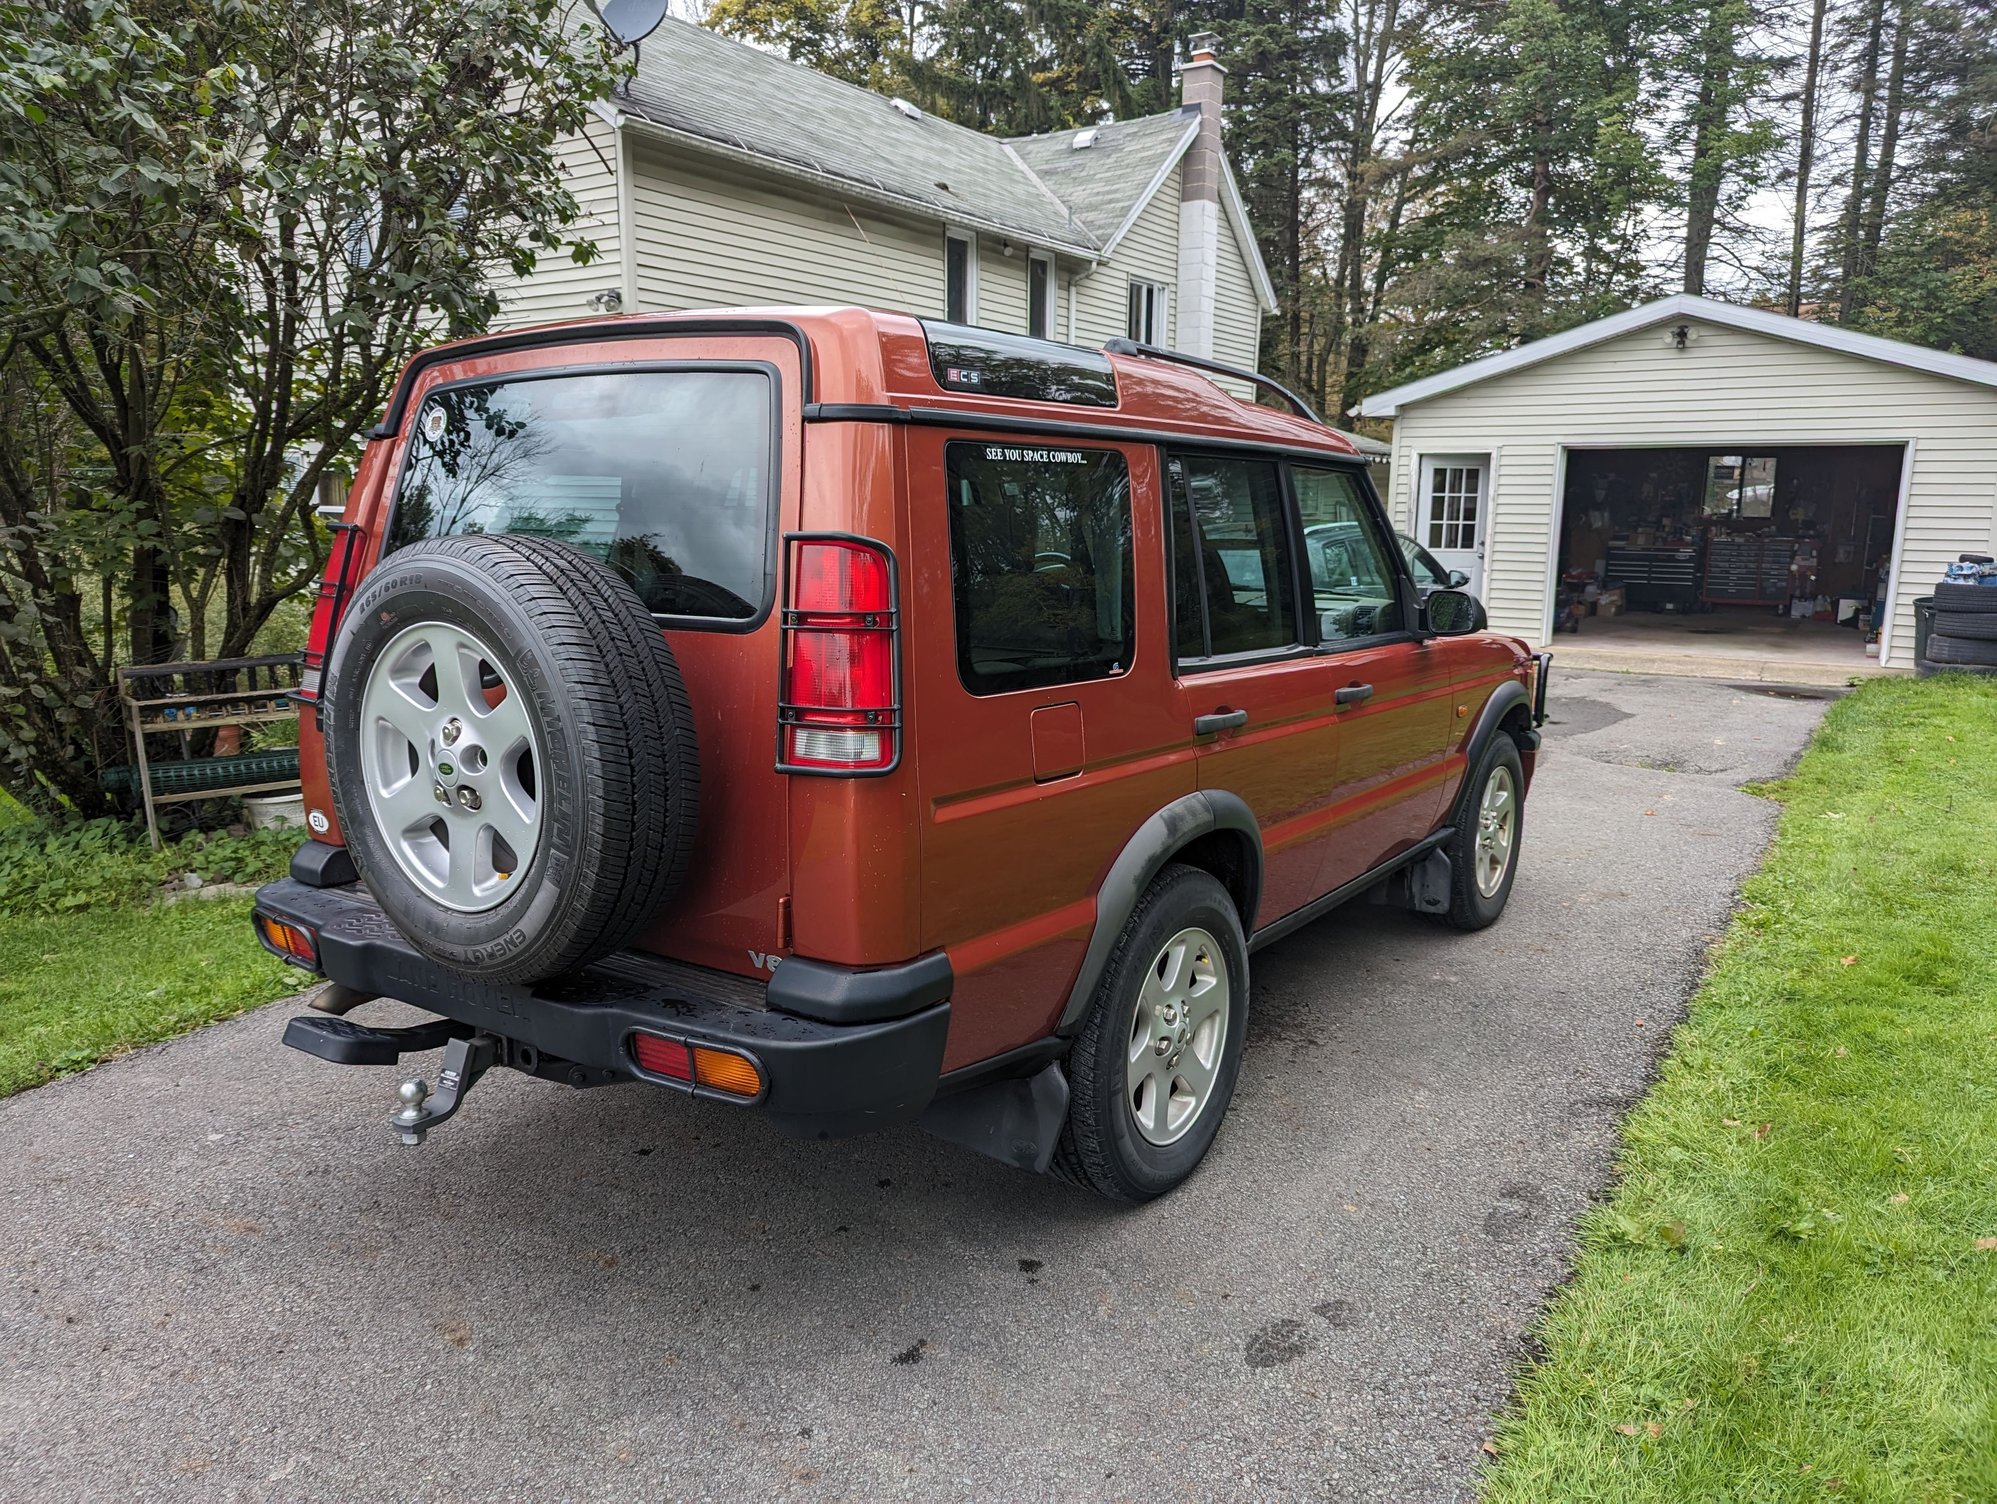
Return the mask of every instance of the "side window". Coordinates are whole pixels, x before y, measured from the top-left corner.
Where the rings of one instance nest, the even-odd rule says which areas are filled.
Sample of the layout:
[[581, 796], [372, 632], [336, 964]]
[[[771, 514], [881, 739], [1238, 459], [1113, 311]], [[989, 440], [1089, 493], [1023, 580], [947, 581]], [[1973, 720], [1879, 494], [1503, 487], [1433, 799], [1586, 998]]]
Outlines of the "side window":
[[1116, 451], [955, 440], [945, 447], [958, 660], [961, 681], [972, 694], [984, 695], [1105, 678], [1125, 672], [1135, 651], [1134, 580], [1130, 489], [1126, 460]]
[[1346, 471], [1292, 466], [1292, 475], [1302, 521], [1306, 561], [1323, 643], [1328, 645], [1400, 631], [1404, 625], [1398, 595], [1395, 547], [1384, 537], [1365, 502], [1358, 479]]
[[1201, 630], [1187, 605], [1196, 600], [1204, 603], [1204, 655], [1219, 656], [1281, 649], [1299, 642], [1290, 536], [1279, 470], [1275, 462], [1190, 455], [1172, 461], [1176, 495], [1174, 530], [1178, 615], [1175, 631], [1181, 657], [1196, 656]]

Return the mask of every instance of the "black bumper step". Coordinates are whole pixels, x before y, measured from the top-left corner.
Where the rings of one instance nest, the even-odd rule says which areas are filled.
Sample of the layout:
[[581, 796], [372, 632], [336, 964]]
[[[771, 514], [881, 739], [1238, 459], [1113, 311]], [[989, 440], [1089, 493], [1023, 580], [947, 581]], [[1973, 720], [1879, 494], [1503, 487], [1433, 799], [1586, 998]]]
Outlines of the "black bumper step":
[[397, 1064], [402, 1054], [424, 1052], [441, 1047], [453, 1039], [471, 1036], [471, 1026], [445, 1018], [410, 1027], [390, 1028], [370, 1026], [339, 1017], [305, 1014], [289, 1019], [283, 1038], [284, 1044], [337, 1065], [382, 1066]]

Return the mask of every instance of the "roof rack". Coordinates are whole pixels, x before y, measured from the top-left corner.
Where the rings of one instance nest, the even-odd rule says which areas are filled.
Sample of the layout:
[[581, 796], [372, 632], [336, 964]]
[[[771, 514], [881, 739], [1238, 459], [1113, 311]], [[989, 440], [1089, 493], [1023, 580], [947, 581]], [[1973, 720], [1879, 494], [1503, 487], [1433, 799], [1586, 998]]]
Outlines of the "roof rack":
[[1155, 359], [1229, 377], [1250, 383], [1283, 399], [1296, 414], [1324, 427], [1329, 427], [1323, 417], [1304, 399], [1274, 379], [1248, 369], [1140, 342], [1124, 337], [1115, 337], [1105, 342], [1102, 348], [1108, 353]]

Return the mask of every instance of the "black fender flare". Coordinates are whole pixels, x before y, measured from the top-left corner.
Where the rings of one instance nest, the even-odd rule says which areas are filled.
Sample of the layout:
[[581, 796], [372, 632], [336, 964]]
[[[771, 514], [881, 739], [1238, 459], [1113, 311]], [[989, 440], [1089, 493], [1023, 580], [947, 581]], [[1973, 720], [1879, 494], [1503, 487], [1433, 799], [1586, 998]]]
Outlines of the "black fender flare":
[[[1472, 769], [1491, 736], [1496, 734], [1502, 720], [1518, 706], [1525, 706], [1529, 720], [1532, 709], [1530, 696], [1525, 686], [1516, 679], [1506, 679], [1488, 698], [1464, 744], [1466, 755], [1466, 769]], [[1465, 780], [1452, 813], [1452, 823], [1458, 823], [1469, 780], [1467, 770]]]
[[1262, 876], [1262, 845], [1259, 826], [1251, 809], [1236, 795], [1219, 789], [1188, 794], [1154, 812], [1133, 834], [1111, 864], [1097, 892], [1097, 915], [1084, 957], [1055, 1031], [1060, 1035], [1071, 1034], [1081, 1023], [1116, 942], [1140, 898], [1172, 858], [1197, 838], [1222, 830], [1244, 835], [1254, 854], [1245, 875], [1244, 932], [1252, 935]]

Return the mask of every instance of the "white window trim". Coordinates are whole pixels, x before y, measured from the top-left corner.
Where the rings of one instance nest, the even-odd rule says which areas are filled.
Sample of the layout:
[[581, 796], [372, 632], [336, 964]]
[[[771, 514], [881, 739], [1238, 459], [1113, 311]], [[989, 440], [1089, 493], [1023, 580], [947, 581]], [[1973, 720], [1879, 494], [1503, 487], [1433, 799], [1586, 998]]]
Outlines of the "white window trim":
[[944, 304], [944, 317], [949, 317], [948, 302], [948, 246], [950, 242], [961, 242], [967, 247], [964, 325], [976, 325], [978, 317], [979, 247], [976, 234], [968, 230], [945, 229], [946, 246]]
[[[1434, 476], [1436, 471], [1451, 468], [1475, 468], [1479, 473], [1472, 548], [1486, 544], [1490, 533], [1490, 505], [1493, 486], [1494, 457], [1490, 452], [1478, 453], [1422, 453], [1419, 458], [1411, 533], [1423, 546], [1433, 551], [1441, 546], [1428, 542]], [[1445, 552], [1464, 552], [1464, 548], [1448, 547]]]
[[1126, 291], [1126, 319], [1131, 290], [1142, 287], [1151, 289], [1155, 295], [1152, 301], [1152, 330], [1149, 338], [1130, 330], [1130, 337], [1161, 347], [1170, 347], [1170, 328], [1171, 286], [1167, 283], [1133, 276], [1128, 279]]
[[[1027, 309], [1028, 335], [1053, 340], [1058, 324], [1059, 285], [1054, 257], [1050, 253], [1042, 251], [1029, 251], [1027, 259]], [[1045, 267], [1047, 298], [1047, 314], [1046, 329], [1038, 331], [1032, 330], [1032, 266], [1037, 263]]]

